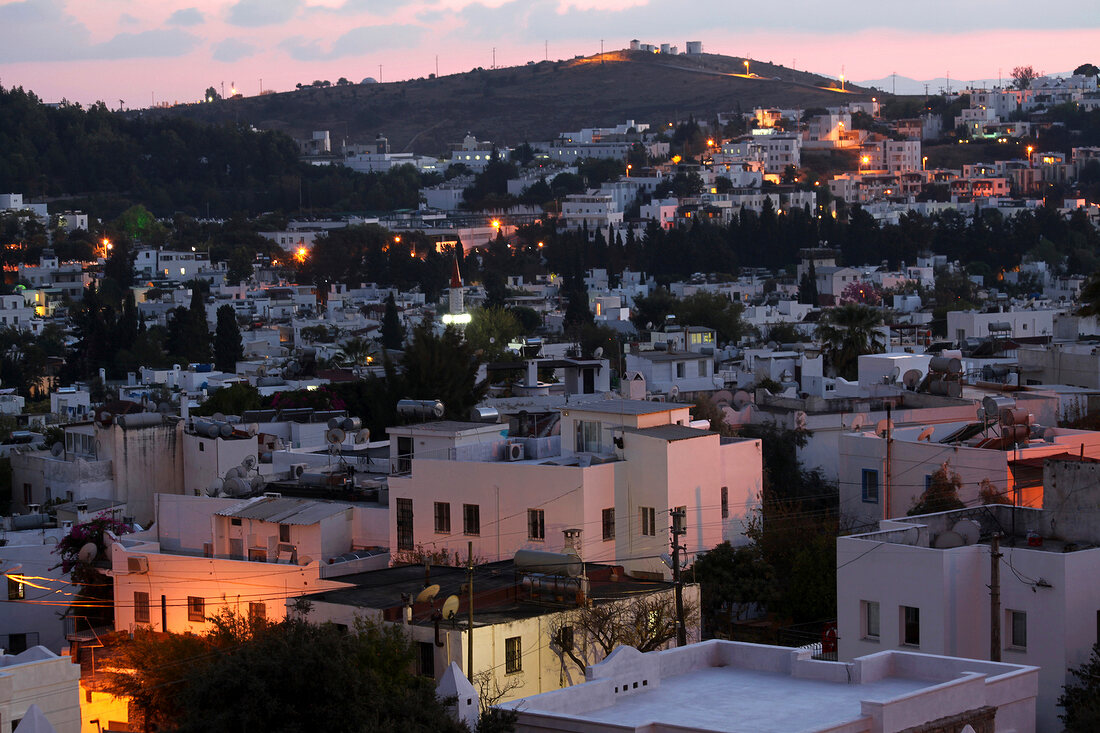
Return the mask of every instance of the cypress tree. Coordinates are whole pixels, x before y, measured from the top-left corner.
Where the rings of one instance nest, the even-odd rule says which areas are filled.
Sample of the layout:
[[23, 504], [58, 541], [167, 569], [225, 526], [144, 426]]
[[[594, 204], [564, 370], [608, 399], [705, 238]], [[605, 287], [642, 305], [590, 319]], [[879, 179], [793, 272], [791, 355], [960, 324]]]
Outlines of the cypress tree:
[[237, 362], [243, 358], [244, 354], [243, 345], [240, 331], [236, 320], [235, 313], [231, 305], [222, 305], [217, 312], [217, 320], [214, 338], [214, 363], [217, 370], [230, 373], [235, 372]]

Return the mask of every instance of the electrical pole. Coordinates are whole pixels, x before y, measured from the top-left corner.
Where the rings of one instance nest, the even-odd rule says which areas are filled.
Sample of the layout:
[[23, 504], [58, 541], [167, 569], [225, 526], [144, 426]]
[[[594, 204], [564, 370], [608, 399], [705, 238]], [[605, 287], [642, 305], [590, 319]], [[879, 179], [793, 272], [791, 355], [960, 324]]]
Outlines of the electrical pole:
[[886, 447], [885, 470], [883, 519], [887, 519], [891, 518], [890, 509], [891, 479], [892, 478], [891, 463], [892, 434], [891, 405], [886, 404]]
[[496, 48], [494, 46], [492, 49], [492, 63], [491, 68], [494, 69], [496, 68], [495, 56], [496, 52]]
[[999, 545], [1000, 535], [996, 532], [991, 538], [991, 565], [990, 602], [991, 622], [990, 653], [990, 661], [1001, 662], [1000, 584], [999, 562], [1002, 557]]
[[474, 607], [473, 582], [474, 578], [474, 568], [472, 552], [472, 541], [468, 541], [468, 580], [467, 584], [468, 592], [468, 617], [467, 640], [467, 675], [468, 679], [472, 684], [474, 675], [473, 666], [473, 629]]
[[677, 647], [686, 647], [686, 628], [685, 624], [680, 565], [680, 552], [682, 548], [678, 539], [686, 533], [684, 522], [687, 513], [681, 509], [674, 509], [669, 511], [672, 518], [671, 536], [673, 567], [672, 566], [675, 589], [675, 598], [677, 621]]

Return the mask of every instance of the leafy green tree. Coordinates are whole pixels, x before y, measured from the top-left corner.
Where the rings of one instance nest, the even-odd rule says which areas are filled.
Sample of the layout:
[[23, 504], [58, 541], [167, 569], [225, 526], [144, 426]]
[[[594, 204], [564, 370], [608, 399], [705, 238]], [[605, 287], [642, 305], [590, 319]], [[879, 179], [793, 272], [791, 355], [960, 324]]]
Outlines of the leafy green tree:
[[584, 324], [592, 324], [595, 320], [588, 303], [588, 294], [584, 286], [578, 284], [571, 289], [567, 296], [568, 302], [563, 318], [563, 328], [568, 335]]
[[219, 412], [225, 415], [241, 415], [244, 411], [262, 409], [262, 399], [258, 390], [249, 384], [245, 383], [237, 383], [216, 390], [196, 408], [191, 410], [191, 415], [209, 416]]
[[715, 329], [718, 341], [724, 343], [736, 343], [744, 333], [745, 327], [741, 317], [743, 306], [732, 301], [726, 295], [701, 291], [673, 303], [673, 310], [679, 323], [684, 326], [697, 326]]
[[1011, 75], [1014, 81], [1016, 88], [1020, 90], [1025, 90], [1029, 88], [1033, 80], [1039, 76], [1032, 66], [1018, 66], [1013, 69]]
[[863, 354], [883, 352], [885, 346], [882, 334], [876, 329], [882, 322], [881, 312], [876, 308], [859, 304], [846, 304], [826, 310], [817, 330], [817, 338], [823, 343], [828, 361], [837, 375], [853, 381], [858, 375], [858, 357]]
[[350, 634], [331, 624], [318, 625], [293, 617], [275, 624], [225, 613], [211, 619], [215, 628], [203, 636], [187, 634], [157, 634], [139, 629], [132, 640], [118, 643], [119, 659], [106, 684], [114, 694], [131, 699], [136, 709], [144, 712], [145, 726], [182, 732], [221, 730], [263, 730], [274, 731], [335, 730], [345, 731], [390, 730], [456, 733], [467, 729], [451, 717], [435, 694], [435, 681], [415, 674], [415, 648], [400, 625], [361, 623]]
[[372, 343], [368, 340], [358, 337], [354, 337], [344, 342], [340, 347], [340, 351], [343, 355], [342, 362], [357, 366], [363, 366], [370, 362], [373, 350]]
[[215, 368], [220, 371], [232, 373], [236, 371], [237, 362], [244, 358], [244, 352], [242, 340], [234, 309], [231, 305], [223, 305], [217, 311], [217, 317], [213, 348]]
[[1100, 729], [1100, 642], [1093, 646], [1087, 661], [1079, 667], [1068, 669], [1073, 680], [1063, 685], [1063, 692], [1057, 703], [1065, 711], [1059, 715], [1065, 727], [1065, 733], [1090, 733]]
[[1100, 69], [1095, 64], [1089, 63], [1085, 63], [1076, 68], [1073, 73], [1074, 75], [1095, 76], [1100, 75]]
[[724, 631], [730, 621], [742, 619], [753, 603], [767, 608], [776, 598], [776, 581], [774, 569], [766, 562], [759, 547], [754, 544], [734, 548], [729, 542], [723, 542], [696, 559], [688, 575], [689, 581], [700, 583], [701, 604], [704, 632], [710, 635], [717, 631]]
[[387, 349], [398, 350], [402, 348], [405, 338], [405, 330], [401, 323], [393, 294], [387, 296], [385, 303], [385, 308], [381, 325], [381, 338], [383, 347]]
[[222, 98], [215, 86], [210, 86], [205, 90], [204, 94], [204, 98], [207, 102], [211, 102], [221, 100]]
[[188, 345], [190, 353], [193, 357], [192, 361], [199, 362], [207, 362], [211, 360], [211, 350], [209, 329], [206, 315], [205, 298], [203, 290], [194, 280], [191, 284], [191, 299], [188, 311], [188, 320], [190, 341]]
[[660, 329], [668, 315], [673, 314], [677, 300], [666, 288], [658, 288], [649, 295], [635, 298], [630, 320], [639, 332], [646, 330]]
[[541, 328], [543, 324], [543, 320], [539, 313], [532, 308], [525, 306], [517, 306], [510, 309], [512, 313], [516, 318], [520, 327], [520, 334], [525, 335], [533, 334]]
[[467, 341], [476, 352], [481, 352], [483, 359], [487, 361], [497, 361], [503, 357], [509, 343], [519, 336], [521, 328], [518, 320], [510, 310], [499, 307], [483, 307], [474, 310], [471, 319], [465, 330], [465, 337]]
[[437, 399], [443, 401], [448, 419], [465, 419], [470, 409], [482, 400], [487, 388], [487, 384], [476, 382], [479, 362], [472, 348], [455, 327], [449, 326], [440, 334], [436, 335], [430, 322], [424, 322], [415, 328], [402, 356], [404, 397], [415, 399]]

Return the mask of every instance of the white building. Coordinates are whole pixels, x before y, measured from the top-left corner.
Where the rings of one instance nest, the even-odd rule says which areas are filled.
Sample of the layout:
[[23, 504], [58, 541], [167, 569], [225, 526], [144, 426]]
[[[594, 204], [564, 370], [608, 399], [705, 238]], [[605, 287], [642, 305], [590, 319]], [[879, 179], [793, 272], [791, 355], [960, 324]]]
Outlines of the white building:
[[[0, 730], [15, 731], [26, 716], [35, 717], [30, 708], [35, 707], [56, 733], [79, 733], [81, 729], [80, 700], [79, 690], [80, 668], [67, 657], [59, 656], [39, 645], [16, 655], [0, 653]], [[35, 726], [34, 731], [43, 729]]]
[[135, 272], [139, 278], [184, 282], [197, 278], [216, 280], [220, 283], [225, 274], [226, 263], [211, 263], [208, 253], [189, 251], [172, 251], [157, 249], [142, 249], [137, 251], [134, 264]]
[[[1003, 662], [1039, 666], [1038, 731], [1053, 733], [1062, 730], [1056, 701], [1069, 677], [1067, 669], [1084, 663], [1097, 640], [1100, 585], [1094, 582], [1100, 563], [1100, 535], [1095, 514], [1099, 473], [1096, 464], [1049, 462], [1043, 510], [997, 505], [884, 521], [877, 532], [837, 538], [839, 655], [842, 660], [899, 647], [921, 652], [988, 660], [994, 645]], [[991, 611], [991, 536], [1001, 533], [999, 563], [999, 608]], [[993, 640], [991, 619], [997, 618], [1000, 641]]]
[[1019, 664], [983, 662], [893, 650], [879, 651], [846, 663], [815, 660], [810, 651], [715, 640], [644, 654], [629, 646], [620, 647], [601, 663], [588, 667], [586, 683], [501, 705], [517, 713], [517, 733], [538, 733], [567, 730], [579, 733], [668, 732], [687, 733], [727, 733], [798, 731], [805, 733], [910, 733], [920, 731], [981, 731], [991, 733], [1035, 733], [1036, 668]]
[[70, 592], [71, 586], [69, 578], [57, 566], [60, 558], [54, 552], [60, 539], [68, 533], [68, 528], [46, 527], [47, 515], [35, 514], [3, 519], [9, 528], [1, 533], [4, 543], [0, 548], [0, 573], [5, 577], [6, 603], [0, 603], [0, 649], [13, 654], [40, 645], [59, 654], [65, 643], [64, 628], [57, 614], [47, 612], [41, 603], [52, 603], [58, 596], [58, 591]]
[[603, 231], [606, 239], [608, 228], [621, 226], [623, 222], [623, 212], [617, 208], [614, 197], [609, 194], [598, 193], [568, 195], [562, 202], [561, 219], [566, 229], [572, 231], [587, 230], [589, 239], [594, 239], [597, 231]]
[[947, 336], [960, 344], [970, 338], [981, 338], [992, 336], [1011, 338], [1050, 336], [1054, 335], [1054, 318], [1058, 312], [1054, 310], [1019, 310], [989, 313], [981, 313], [973, 311], [948, 311], [947, 316]]
[[419, 548], [465, 553], [470, 540], [476, 556], [490, 560], [512, 557], [518, 549], [562, 550], [562, 529], [582, 528], [578, 549], [585, 561], [622, 563], [630, 571], [667, 575], [667, 569], [657, 558], [668, 549], [669, 509], [686, 507], [688, 555], [709, 550], [724, 540], [743, 542], [743, 531], [761, 490], [760, 440], [726, 439], [708, 431], [687, 427], [691, 420], [689, 405], [612, 399], [568, 403], [560, 412], [560, 435], [537, 437], [511, 436], [497, 424], [443, 422], [391, 428], [390, 547], [399, 551]]
[[626, 371], [639, 373], [644, 377], [647, 390], [653, 393], [670, 395], [700, 391], [709, 391], [715, 389], [713, 356], [689, 351], [667, 350], [655, 350], [626, 354]]
[[[333, 577], [387, 566], [389, 557], [379, 543], [385, 541], [385, 509], [381, 507], [268, 495], [247, 499], [160, 495], [155, 526], [147, 532], [126, 536], [111, 547], [116, 629], [131, 630], [140, 624], [161, 631], [200, 633], [210, 628], [208, 619], [224, 609], [277, 621], [285, 617], [288, 598], [341, 586]], [[356, 558], [347, 556], [358, 549]]]

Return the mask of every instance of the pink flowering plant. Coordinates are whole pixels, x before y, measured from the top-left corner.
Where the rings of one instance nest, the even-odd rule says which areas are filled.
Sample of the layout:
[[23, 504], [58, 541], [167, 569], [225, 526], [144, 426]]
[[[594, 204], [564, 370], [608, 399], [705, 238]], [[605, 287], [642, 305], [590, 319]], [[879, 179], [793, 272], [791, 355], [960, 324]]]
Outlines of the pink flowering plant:
[[104, 512], [91, 520], [74, 525], [69, 533], [59, 541], [54, 551], [61, 559], [60, 566], [64, 572], [71, 573], [74, 581], [81, 583], [91, 582], [99, 574], [94, 568], [80, 562], [78, 555], [82, 547], [91, 542], [97, 547], [96, 560], [102, 559], [107, 547], [106, 533], [110, 532], [117, 536], [132, 532], [133, 527], [112, 517], [110, 513]]

